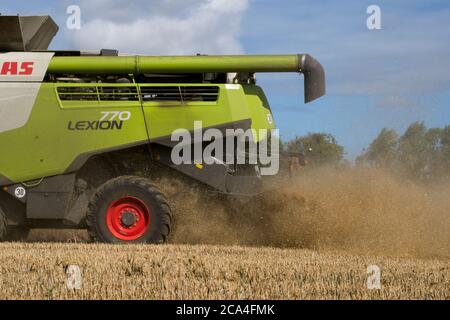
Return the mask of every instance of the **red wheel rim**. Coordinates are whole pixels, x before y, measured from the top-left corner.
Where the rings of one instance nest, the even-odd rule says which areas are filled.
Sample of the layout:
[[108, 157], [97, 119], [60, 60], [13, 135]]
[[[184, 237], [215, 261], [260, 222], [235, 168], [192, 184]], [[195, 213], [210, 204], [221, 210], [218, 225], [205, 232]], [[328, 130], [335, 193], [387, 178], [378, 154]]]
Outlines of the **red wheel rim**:
[[123, 197], [113, 202], [108, 206], [106, 214], [106, 221], [109, 231], [117, 238], [121, 240], [130, 241], [135, 240], [142, 236], [146, 232], [150, 225], [150, 212], [147, 206], [138, 198], [127, 196], [128, 197]]

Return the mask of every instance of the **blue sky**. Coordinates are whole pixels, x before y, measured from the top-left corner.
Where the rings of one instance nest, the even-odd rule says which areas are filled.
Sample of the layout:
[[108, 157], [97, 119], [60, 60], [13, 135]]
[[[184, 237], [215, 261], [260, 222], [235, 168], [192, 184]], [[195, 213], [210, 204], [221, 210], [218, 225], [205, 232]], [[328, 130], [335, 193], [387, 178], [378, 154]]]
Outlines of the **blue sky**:
[[[51, 48], [60, 49], [114, 47], [123, 52], [147, 54], [240, 53], [309, 53], [318, 59], [326, 68], [328, 92], [327, 96], [307, 105], [303, 103], [303, 78], [293, 74], [258, 74], [258, 82], [265, 90], [272, 107], [282, 138], [287, 139], [310, 132], [326, 132], [334, 134], [347, 151], [347, 157], [351, 159], [370, 143], [383, 127], [391, 127], [402, 133], [412, 121], [424, 121], [428, 127], [441, 127], [450, 124], [450, 2], [446, 0], [383, 0], [314, 1], [310, 0], [271, 1], [267, 0], [197, 0], [122, 1], [118, 0], [39, 1], [35, 0], [21, 1], [3, 0], [0, 6], [1, 13], [40, 14], [51, 14], [62, 28]], [[82, 29], [68, 31], [64, 26], [67, 18], [66, 7], [72, 4], [78, 4], [82, 11]], [[377, 4], [381, 10], [381, 30], [368, 30], [366, 26], [367, 6]]]

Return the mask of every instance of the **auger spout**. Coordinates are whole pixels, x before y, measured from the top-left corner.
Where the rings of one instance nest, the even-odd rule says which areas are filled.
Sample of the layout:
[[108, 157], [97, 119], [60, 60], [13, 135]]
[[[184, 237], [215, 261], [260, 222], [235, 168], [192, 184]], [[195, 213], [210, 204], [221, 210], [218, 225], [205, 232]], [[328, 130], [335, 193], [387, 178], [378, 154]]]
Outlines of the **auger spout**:
[[308, 54], [294, 54], [292, 55], [227, 55], [205, 56], [91, 56], [57, 57], [53, 58], [48, 68], [48, 73], [64, 74], [68, 73], [73, 74], [134, 74], [157, 73], [193, 73], [222, 72], [226, 73], [241, 72], [251, 73], [268, 72], [294, 72], [303, 73], [305, 78], [304, 85], [306, 103], [325, 95], [325, 75], [324, 70], [320, 63]]

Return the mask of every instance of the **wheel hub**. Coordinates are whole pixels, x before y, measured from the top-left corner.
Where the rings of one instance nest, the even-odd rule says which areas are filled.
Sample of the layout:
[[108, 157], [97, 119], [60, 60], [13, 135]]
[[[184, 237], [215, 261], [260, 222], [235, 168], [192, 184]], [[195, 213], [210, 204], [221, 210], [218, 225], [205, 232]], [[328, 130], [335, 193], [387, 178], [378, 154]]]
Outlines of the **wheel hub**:
[[128, 228], [132, 226], [136, 223], [137, 219], [137, 218], [133, 212], [129, 211], [124, 211], [121, 215], [121, 222], [123, 226]]
[[150, 211], [146, 204], [141, 200], [134, 197], [126, 196], [112, 202], [108, 207], [106, 213], [106, 221], [109, 231], [117, 238], [121, 240], [128, 241], [136, 240], [144, 234], [145, 234], [150, 225]]

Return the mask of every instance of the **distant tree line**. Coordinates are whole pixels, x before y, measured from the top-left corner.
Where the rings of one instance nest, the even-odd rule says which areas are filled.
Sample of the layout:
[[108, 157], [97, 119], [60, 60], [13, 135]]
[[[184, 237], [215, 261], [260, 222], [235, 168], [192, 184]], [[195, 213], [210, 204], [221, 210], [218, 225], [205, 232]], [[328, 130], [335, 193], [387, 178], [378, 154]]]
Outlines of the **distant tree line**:
[[401, 136], [395, 130], [384, 128], [364, 152], [356, 158], [356, 165], [374, 166], [385, 168], [413, 179], [427, 180], [439, 178], [450, 177], [450, 125], [443, 128], [431, 128], [427, 129], [423, 122], [413, 122]]
[[310, 133], [304, 136], [301, 136], [287, 142], [282, 145], [283, 154], [286, 158], [301, 155], [307, 159], [309, 164], [314, 166], [323, 165], [338, 165], [343, 161], [344, 151], [344, 147], [338, 144], [337, 140], [333, 135], [326, 133]]
[[[443, 128], [426, 128], [423, 122], [413, 122], [401, 136], [394, 129], [384, 128], [372, 142], [355, 160], [356, 166], [373, 166], [389, 170], [406, 177], [413, 179], [427, 180], [450, 177], [450, 125]], [[327, 165], [348, 166], [349, 162], [344, 159], [344, 147], [338, 143], [333, 135], [326, 133], [311, 133], [301, 136], [282, 144], [282, 155], [284, 159], [301, 155], [307, 158], [309, 166]]]

